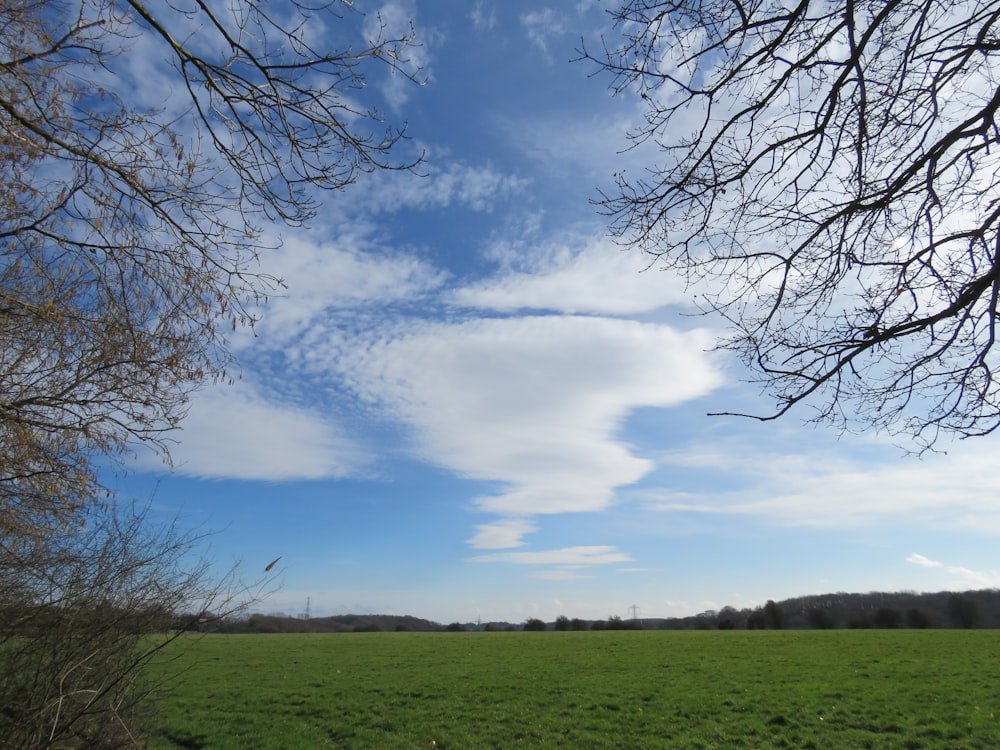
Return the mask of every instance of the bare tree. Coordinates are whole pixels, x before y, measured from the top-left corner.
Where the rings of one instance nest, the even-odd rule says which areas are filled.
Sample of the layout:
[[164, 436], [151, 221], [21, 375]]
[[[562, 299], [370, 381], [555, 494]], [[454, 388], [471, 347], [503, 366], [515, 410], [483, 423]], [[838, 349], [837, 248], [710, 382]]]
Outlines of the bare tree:
[[363, 171], [409, 168], [414, 160], [399, 153], [404, 130], [386, 126], [380, 113], [359, 103], [370, 65], [412, 78], [417, 75], [405, 57], [414, 37], [411, 28], [392, 36], [377, 19], [359, 19], [350, 2], [141, 2], [137, 0], [11, 0], [0, 7], [0, 457], [0, 532], [18, 534], [86, 505], [102, 492], [92, 467], [95, 455], [116, 457], [140, 441], [167, 454], [166, 434], [178, 424], [192, 389], [209, 378], [225, 377], [230, 361], [224, 337], [229, 328], [253, 324], [257, 305], [281, 282], [257, 268], [263, 225], [273, 219], [297, 225], [313, 216], [315, 191], [344, 188]]
[[108, 748], [137, 747], [152, 707], [145, 699], [152, 685], [145, 680], [144, 665], [192, 623], [177, 622], [178, 611], [212, 612], [214, 617], [243, 610], [254, 591], [236, 585], [233, 576], [213, 581], [208, 564], [196, 558], [200, 536], [151, 521], [147, 508], [123, 505], [109, 511], [90, 508], [80, 512], [86, 523], [66, 524], [40, 538], [24, 537], [0, 541], [0, 747], [22, 749], [75, 747]]
[[615, 13], [617, 40], [581, 54], [612, 75], [614, 92], [635, 91], [645, 104], [645, 121], [631, 136], [637, 148], [653, 147], [663, 162], [639, 174], [620, 173], [617, 190], [601, 200], [620, 239], [658, 257], [665, 267], [686, 276], [704, 310], [726, 317], [734, 334], [722, 344], [738, 353], [774, 397], [774, 410], [757, 417], [772, 420], [803, 401], [814, 408], [816, 420], [910, 435], [926, 448], [945, 432], [969, 436], [991, 433], [1000, 423], [1000, 392], [995, 378], [1000, 265], [1000, 1], [973, 0], [629, 0]]
[[417, 159], [400, 152], [404, 130], [385, 125], [379, 112], [361, 104], [366, 74], [374, 64], [403, 77], [418, 76], [406, 56], [413, 41], [412, 28], [391, 34], [378, 19], [362, 19], [347, 0], [321, 3], [193, 0], [11, 0], [0, 4], [0, 747], [137, 747], [137, 713], [143, 704], [142, 667], [161, 642], [141, 638], [172, 623], [177, 611], [224, 611], [233, 605], [228, 585], [209, 582], [206, 568], [189, 557], [195, 538], [151, 525], [146, 514], [94, 501], [105, 496], [96, 467], [145, 443], [168, 457], [167, 436], [183, 416], [191, 390], [233, 367], [225, 336], [232, 327], [253, 325], [257, 308], [281, 282], [260, 271], [258, 257], [267, 223], [301, 224], [314, 215], [316, 191], [345, 188], [363, 171], [410, 168]]

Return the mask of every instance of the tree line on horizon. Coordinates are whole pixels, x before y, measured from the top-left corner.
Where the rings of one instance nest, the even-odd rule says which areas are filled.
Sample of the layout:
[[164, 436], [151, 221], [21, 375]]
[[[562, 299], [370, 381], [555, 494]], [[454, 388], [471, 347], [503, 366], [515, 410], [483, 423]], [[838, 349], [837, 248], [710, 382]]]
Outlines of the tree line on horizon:
[[797, 597], [779, 601], [770, 600], [758, 607], [738, 609], [728, 606], [686, 617], [668, 618], [623, 618], [617, 615], [595, 620], [561, 615], [552, 622], [533, 617], [519, 623], [505, 621], [441, 623], [411, 616], [376, 614], [350, 614], [312, 618], [281, 613], [241, 615], [237, 617], [212, 619], [199, 626], [197, 617], [181, 616], [178, 621], [191, 628], [224, 633], [257, 633], [442, 632], [467, 632], [649, 630], [859, 629], [1000, 628], [1000, 589], [986, 589], [961, 592], [944, 591], [933, 593], [899, 592], [835, 593]]
[[672, 629], [827, 629], [845, 628], [858, 629], [875, 628], [886, 629], [907, 628], [916, 629], [939, 628], [1000, 628], [1000, 589], [986, 589], [961, 592], [942, 591], [933, 593], [899, 592], [838, 593], [797, 597], [777, 602], [770, 600], [761, 606], [739, 610], [728, 606], [716, 611], [707, 611], [690, 617], [665, 620], [665, 628]]

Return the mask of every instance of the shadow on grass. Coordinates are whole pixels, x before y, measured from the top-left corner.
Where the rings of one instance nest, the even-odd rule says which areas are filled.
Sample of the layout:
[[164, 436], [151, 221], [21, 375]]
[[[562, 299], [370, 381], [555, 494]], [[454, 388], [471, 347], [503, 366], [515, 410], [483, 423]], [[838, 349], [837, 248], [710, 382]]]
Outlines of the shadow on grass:
[[200, 750], [208, 746], [209, 741], [207, 737], [203, 735], [196, 735], [185, 733], [166, 733], [161, 736], [175, 747], [184, 750]]

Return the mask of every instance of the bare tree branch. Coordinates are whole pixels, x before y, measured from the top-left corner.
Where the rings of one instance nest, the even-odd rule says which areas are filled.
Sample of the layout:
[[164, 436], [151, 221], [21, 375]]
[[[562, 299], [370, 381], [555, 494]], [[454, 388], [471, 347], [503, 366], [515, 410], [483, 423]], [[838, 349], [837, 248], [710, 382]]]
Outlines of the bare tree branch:
[[580, 54], [611, 75], [613, 92], [636, 92], [646, 104], [646, 123], [631, 135], [636, 143], [659, 143], [663, 162], [638, 176], [619, 174], [618, 191], [599, 200], [621, 241], [647, 252], [697, 286], [704, 311], [725, 317], [734, 333], [720, 345], [738, 354], [775, 399], [774, 411], [757, 418], [773, 419], [804, 403], [842, 429], [869, 428], [907, 434], [927, 448], [943, 433], [984, 436], [1000, 424], [1000, 390], [994, 376], [1000, 247], [1000, 2], [981, 0], [825, 0], [790, 4], [759, 0], [630, 0], [614, 14], [620, 42]]
[[[247, 2], [223, 4], [196, 1], [188, 6], [142, 0], [11, 0], [0, 9], [0, 455], [0, 532], [20, 533], [102, 495], [90, 463], [94, 456], [118, 457], [144, 442], [168, 457], [168, 436], [184, 415], [191, 391], [207, 380], [223, 378], [233, 364], [226, 346], [227, 331], [255, 324], [255, 310], [281, 282], [258, 270], [262, 225], [276, 219], [296, 225], [315, 213], [315, 190], [342, 190], [364, 171], [411, 168], [420, 156], [403, 156], [404, 127], [387, 125], [376, 108], [362, 104], [366, 76], [379, 69], [418, 79], [406, 56], [415, 35], [387, 36], [383, 24], [375, 38], [365, 38], [350, 3]], [[134, 81], [129, 56], [135, 47], [161, 58], [177, 89], [155, 106]]]

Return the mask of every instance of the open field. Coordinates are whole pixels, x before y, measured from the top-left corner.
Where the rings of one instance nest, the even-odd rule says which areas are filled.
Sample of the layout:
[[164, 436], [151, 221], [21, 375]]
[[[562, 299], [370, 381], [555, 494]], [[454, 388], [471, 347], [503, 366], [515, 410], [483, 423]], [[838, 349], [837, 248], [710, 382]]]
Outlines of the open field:
[[1000, 631], [837, 631], [635, 631], [512, 633], [401, 633], [210, 636], [181, 640], [177, 659], [153, 666], [154, 677], [183, 672], [159, 692], [162, 729], [154, 748], [256, 748], [275, 750], [326, 748], [817, 748], [984, 749], [1000, 748]]

